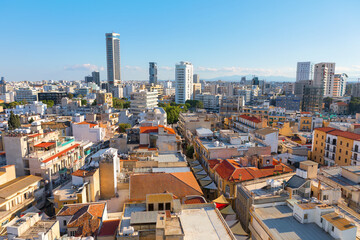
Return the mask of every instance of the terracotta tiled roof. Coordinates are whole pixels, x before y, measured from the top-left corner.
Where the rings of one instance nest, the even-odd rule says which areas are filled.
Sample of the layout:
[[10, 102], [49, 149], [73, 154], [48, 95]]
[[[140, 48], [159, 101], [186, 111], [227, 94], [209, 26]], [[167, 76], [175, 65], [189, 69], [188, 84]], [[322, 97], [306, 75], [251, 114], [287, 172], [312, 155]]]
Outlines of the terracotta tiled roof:
[[204, 195], [194, 176], [191, 172], [182, 172], [178, 173], [161, 173], [139, 174], [135, 174], [130, 176], [130, 200], [145, 200], [147, 194], [152, 194], [168, 192], [173, 194], [180, 198], [191, 195]]
[[240, 115], [239, 117], [255, 123], [260, 123], [261, 121], [261, 120], [255, 117], [251, 117], [246, 115]]
[[55, 145], [55, 142], [44, 142], [34, 145], [34, 147], [40, 147], [45, 148], [50, 146]]
[[120, 219], [116, 219], [112, 220], [109, 220], [103, 221], [103, 223], [99, 233], [98, 236], [114, 236], [116, 232], [120, 222]]
[[212, 169], [217, 165], [223, 161], [220, 159], [211, 159], [213, 160], [208, 160], [208, 164], [211, 169]]
[[348, 104], [344, 102], [337, 102], [336, 104], [339, 106], [347, 106]]
[[72, 216], [70, 220], [67, 225], [68, 228], [77, 228], [75, 236], [78, 237], [95, 236], [97, 233], [101, 224], [101, 220], [105, 211], [106, 203], [88, 203], [84, 204], [69, 204], [64, 206], [59, 212], [56, 216]]
[[327, 127], [323, 127], [319, 128], [315, 128], [314, 130], [325, 132], [325, 133], [336, 130], [335, 128]]
[[230, 181], [237, 182], [251, 180], [257, 178], [261, 178], [270, 176], [277, 172], [282, 173], [292, 172], [292, 169], [283, 164], [278, 162], [275, 159], [275, 164], [266, 168], [259, 169], [255, 167], [241, 167], [237, 161], [232, 159], [228, 159], [223, 161], [217, 166], [215, 170], [219, 175], [223, 179]]
[[360, 134], [353, 133], [351, 132], [338, 130], [334, 130], [329, 133], [330, 135], [339, 136], [350, 139], [355, 140], [360, 140]]
[[157, 133], [159, 128], [164, 128], [164, 130], [166, 130], [168, 134], [175, 134], [175, 133], [174, 129], [170, 128], [171, 127], [166, 127], [162, 125], [158, 125], [158, 126], [140, 127], [140, 133]]
[[72, 176], [83, 177], [92, 176], [96, 171], [96, 169], [92, 170], [89, 171], [89, 170], [78, 169], [78, 170], [72, 173]]
[[193, 198], [185, 200], [185, 204], [200, 204], [205, 203], [203, 198], [199, 197], [194, 197], [196, 198]]

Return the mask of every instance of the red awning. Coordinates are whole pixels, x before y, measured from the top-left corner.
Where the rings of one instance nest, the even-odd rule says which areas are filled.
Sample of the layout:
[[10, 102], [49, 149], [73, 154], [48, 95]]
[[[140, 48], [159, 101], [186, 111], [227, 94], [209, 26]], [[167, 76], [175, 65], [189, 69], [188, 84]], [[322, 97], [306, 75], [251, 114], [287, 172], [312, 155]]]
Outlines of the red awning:
[[56, 144], [54, 143], [56, 142], [44, 142], [34, 145], [34, 147], [39, 147], [44, 148], [49, 147]]

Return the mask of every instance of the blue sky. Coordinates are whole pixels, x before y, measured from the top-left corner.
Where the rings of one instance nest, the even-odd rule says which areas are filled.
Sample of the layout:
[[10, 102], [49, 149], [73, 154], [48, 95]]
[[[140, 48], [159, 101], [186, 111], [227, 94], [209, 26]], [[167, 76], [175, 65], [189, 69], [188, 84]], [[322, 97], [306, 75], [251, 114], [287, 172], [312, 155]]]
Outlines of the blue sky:
[[121, 34], [121, 63], [123, 80], [144, 80], [148, 78], [148, 61], [157, 61], [159, 68], [159, 79], [174, 79], [174, 65], [181, 60], [191, 61], [194, 65], [195, 71], [204, 79], [224, 76], [253, 74], [263, 76], [282, 76], [295, 78], [296, 61], [326, 61], [337, 62], [337, 72], [346, 72], [352, 78], [360, 77], [360, 0], [335, 1], [331, 0], [270, 0], [236, 0], [222, 1], [204, 0], [160, 1], [121, 0], [75, 1], [66, 0], [58, 1], [10, 1], [0, 0], [0, 76], [4, 76], [10, 81], [54, 79], [79, 80], [93, 70], [101, 70], [101, 79], [106, 79], [105, 33], [114, 31]]

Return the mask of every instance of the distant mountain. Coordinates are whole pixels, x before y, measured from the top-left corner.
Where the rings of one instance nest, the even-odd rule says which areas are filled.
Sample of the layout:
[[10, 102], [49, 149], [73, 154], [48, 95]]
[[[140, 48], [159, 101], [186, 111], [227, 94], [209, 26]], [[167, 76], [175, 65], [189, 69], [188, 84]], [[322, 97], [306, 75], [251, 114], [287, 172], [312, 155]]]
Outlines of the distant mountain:
[[[280, 82], [294, 82], [295, 80], [295, 78], [280, 76], [255, 76], [258, 77], [260, 81], [261, 80]], [[204, 80], [209, 81], [215, 81], [219, 80], [226, 81], [240, 81], [243, 76], [239, 75], [234, 75], [230, 76], [225, 76], [208, 79], [204, 79]], [[247, 80], [251, 80], [253, 77], [253, 75], [247, 75], [245, 76]], [[203, 80], [203, 77], [202, 79], [200, 75], [200, 79]]]

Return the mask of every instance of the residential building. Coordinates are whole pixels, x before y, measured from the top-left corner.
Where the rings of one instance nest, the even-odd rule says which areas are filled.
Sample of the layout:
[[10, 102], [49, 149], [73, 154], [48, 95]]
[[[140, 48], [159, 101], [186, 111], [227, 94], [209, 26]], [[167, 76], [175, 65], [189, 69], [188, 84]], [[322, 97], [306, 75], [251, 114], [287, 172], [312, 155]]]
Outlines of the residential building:
[[219, 112], [221, 104], [222, 99], [222, 95], [216, 94], [218, 95], [213, 95], [209, 93], [204, 93], [202, 94], [198, 94], [195, 96], [195, 100], [197, 100], [203, 102], [204, 108], [205, 109], [209, 111]]
[[142, 122], [152, 122], [154, 126], [155, 125], [167, 125], [167, 114], [165, 110], [163, 108], [159, 107], [156, 107], [152, 109], [147, 109], [147, 111], [139, 114], [138, 117], [139, 117], [139, 121], [140, 125]]
[[19, 177], [16, 178], [15, 169], [15, 165], [8, 165], [0, 168], [0, 203], [0, 223], [2, 227], [11, 220], [17, 215], [21, 212], [37, 204], [37, 201], [43, 201], [45, 197], [44, 190], [43, 186], [40, 190], [40, 183], [42, 179], [41, 177], [31, 175]]
[[360, 82], [352, 84], [351, 92], [351, 96], [354, 97], [360, 97]]
[[193, 74], [193, 83], [200, 83], [200, 79], [198, 74]]
[[210, 239], [214, 237], [221, 240], [234, 240], [236, 239], [230, 228], [227, 224], [220, 212], [213, 203], [204, 203], [204, 199], [197, 197], [189, 198], [189, 202], [193, 202], [197, 204], [182, 203], [174, 196], [176, 194], [166, 193], [160, 194], [148, 194], [144, 203], [129, 203], [125, 204], [123, 219], [120, 224], [117, 239], [126, 240], [143, 238], [152, 239], [172, 239], [176, 240], [191, 239]]
[[176, 65], [175, 73], [176, 89], [175, 103], [180, 104], [184, 104], [186, 100], [191, 100], [193, 95], [193, 65], [189, 62], [185, 62], [183, 61]]
[[329, 127], [323, 127], [314, 129], [312, 144], [312, 148], [311, 159], [323, 165], [330, 166], [337, 165], [339, 166], [360, 165], [360, 134], [344, 131]]
[[343, 102], [335, 102], [330, 105], [330, 111], [333, 113], [341, 115], [344, 115], [349, 113], [349, 105], [347, 103]]
[[96, 96], [96, 102], [98, 105], [102, 105], [106, 104], [110, 107], [113, 107], [113, 98], [112, 93], [97, 93]]
[[42, 220], [38, 213], [33, 213], [31, 212], [26, 214], [20, 218], [16, 217], [6, 225], [7, 233], [7, 238], [10, 239], [26, 240], [30, 239], [45, 240], [51, 240], [60, 239], [60, 233], [59, 222], [55, 220]]
[[220, 110], [220, 114], [223, 116], [227, 116], [228, 117], [235, 114], [239, 114], [241, 109], [245, 106], [245, 101], [243, 96], [223, 96], [222, 98]]
[[108, 85], [110, 91], [114, 86], [118, 86], [121, 82], [120, 61], [120, 34], [116, 33], [106, 33], [106, 47], [107, 69], [107, 79], [109, 86]]
[[162, 125], [157, 125], [159, 126], [148, 126], [140, 127], [140, 146], [146, 146], [149, 148], [154, 148], [158, 149], [159, 152], [176, 152], [180, 151], [181, 147], [180, 146], [181, 141], [179, 137], [178, 138], [175, 132], [171, 127], [167, 127]]
[[336, 213], [333, 207], [321, 204], [313, 203], [302, 203], [294, 204], [293, 208], [290, 204], [283, 203], [282, 205], [272, 206], [267, 206], [251, 209], [250, 212], [252, 219], [249, 226], [253, 239], [301, 239], [305, 240], [318, 239], [355, 239], [357, 228], [354, 223], [351, 222], [342, 216]]
[[105, 128], [101, 127], [97, 124], [91, 123], [90, 122], [82, 121], [83, 122], [78, 122], [72, 123], [72, 133], [76, 141], [89, 141], [95, 143], [101, 141], [105, 138]]
[[130, 107], [130, 111], [135, 115], [137, 115], [147, 109], [152, 109], [158, 106], [158, 95], [157, 91], [149, 92], [151, 91], [143, 90], [139, 90], [131, 93], [130, 102], [131, 100]]
[[43, 93], [38, 93], [38, 97], [39, 101], [46, 101], [51, 100], [53, 101], [55, 105], [57, 105], [61, 104], [61, 99], [66, 97], [69, 95], [65, 92], [41, 92]]
[[15, 100], [15, 92], [7, 92], [0, 94], [0, 100], [2, 100], [6, 103], [14, 102]]
[[193, 83], [193, 99], [196, 100], [196, 96], [202, 93], [202, 89], [201, 91], [202, 86], [201, 83]]
[[322, 63], [315, 64], [314, 75], [314, 85], [321, 87], [323, 90], [323, 96], [327, 97], [331, 97], [333, 96], [334, 86], [335, 64], [335, 63], [322, 62]]
[[89, 237], [96, 236], [99, 231], [104, 220], [108, 220], [107, 207], [107, 202], [98, 202], [96, 203], [70, 204], [66, 204], [56, 215], [56, 219], [60, 224], [60, 231], [63, 235], [65, 233], [71, 237]]
[[157, 79], [158, 81], [157, 72], [157, 63], [155, 62], [149, 62], [149, 83], [152, 84], [157, 85]]
[[311, 62], [298, 62], [297, 65], [296, 78], [296, 82], [302, 81], [305, 80], [313, 80], [314, 78], [314, 64]]
[[259, 118], [252, 116], [248, 116], [244, 114], [241, 115], [233, 117], [232, 128], [235, 132], [236, 131], [248, 133], [253, 133], [255, 130], [260, 129], [261, 129], [267, 126], [267, 122], [264, 120], [262, 119], [261, 121]]
[[278, 152], [278, 141], [279, 131], [276, 129], [269, 127], [265, 127], [267, 128], [258, 129], [254, 131], [254, 137], [253, 141], [257, 142], [261, 142], [263, 144], [271, 147], [271, 152], [276, 153]]
[[332, 96], [335, 97], [343, 97], [345, 94], [347, 78], [348, 78], [347, 74], [343, 73], [341, 74], [335, 74], [334, 76], [333, 91]]
[[9, 115], [12, 113], [10, 112], [12, 112], [17, 115], [27, 115], [25, 114], [31, 115], [35, 115], [39, 114], [40, 115], [44, 115], [46, 112], [47, 108], [47, 104], [37, 101], [32, 102], [32, 103], [24, 105], [16, 105], [15, 108], [11, 108], [5, 109], [5, 113]]
[[313, 118], [311, 113], [309, 112], [301, 112], [300, 118], [299, 123], [300, 121], [299, 130], [300, 131], [308, 132], [313, 131], [313, 126], [312, 122]]

